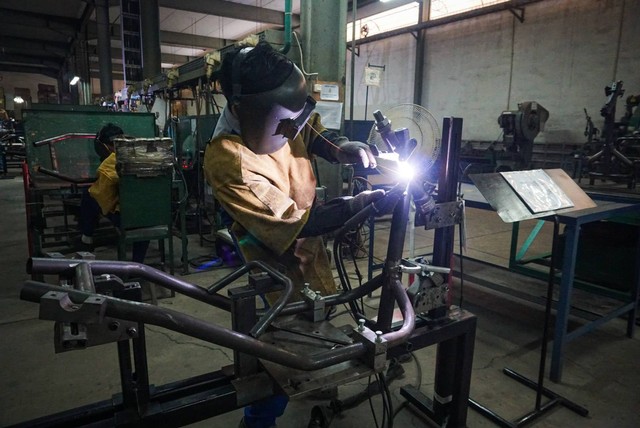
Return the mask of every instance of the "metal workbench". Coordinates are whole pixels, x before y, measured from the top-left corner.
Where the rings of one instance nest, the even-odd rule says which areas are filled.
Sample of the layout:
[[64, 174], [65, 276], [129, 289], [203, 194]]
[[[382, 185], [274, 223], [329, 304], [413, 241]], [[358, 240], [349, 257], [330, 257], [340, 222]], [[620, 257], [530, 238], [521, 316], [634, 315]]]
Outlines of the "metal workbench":
[[552, 381], [559, 382], [562, 376], [564, 353], [566, 346], [570, 341], [595, 329], [610, 320], [627, 314], [627, 336], [633, 338], [640, 286], [640, 260], [637, 260], [640, 255], [640, 238], [637, 246], [635, 270], [635, 284], [630, 284], [629, 300], [618, 307], [597, 319], [586, 323], [571, 332], [567, 330], [571, 306], [572, 293], [574, 286], [577, 253], [581, 226], [590, 223], [602, 220], [610, 220], [615, 217], [624, 215], [635, 214], [640, 215], [640, 204], [629, 204], [609, 202], [601, 203], [596, 207], [557, 215], [560, 223], [565, 225], [565, 244], [563, 253], [554, 337], [551, 360], [550, 377]]
[[[599, 316], [591, 317], [575, 330], [568, 332], [568, 321], [571, 314], [573, 292], [576, 285], [576, 264], [580, 234], [580, 228], [586, 224], [604, 220], [610, 221], [622, 216], [636, 216], [640, 219], [640, 203], [628, 203], [614, 202], [615, 198], [610, 197], [600, 201], [600, 197], [594, 196], [597, 201], [596, 207], [556, 214], [559, 223], [564, 225], [565, 242], [559, 271], [556, 277], [556, 282], [559, 286], [558, 300], [555, 305], [556, 313], [549, 379], [555, 382], [561, 382], [565, 350], [569, 342], [601, 326], [605, 323], [620, 316], [627, 315], [627, 337], [633, 337], [640, 291], [640, 236], [637, 244], [635, 268], [635, 282], [629, 285], [628, 292], [618, 294], [619, 306]], [[541, 279], [545, 279], [549, 271], [524, 267], [524, 262], [519, 259], [525, 251], [517, 252], [519, 222], [513, 222], [512, 227], [512, 239], [509, 269], [516, 272]], [[474, 186], [465, 185], [463, 189], [467, 207], [488, 210], [494, 210]], [[515, 291], [511, 293], [506, 287], [500, 286], [493, 289], [522, 298], [524, 293]], [[525, 246], [530, 244], [531, 235], [525, 242]], [[541, 218], [540, 221], [547, 221], [551, 218]], [[537, 301], [532, 295], [531, 301]], [[482, 283], [486, 285], [486, 281], [478, 281]]]

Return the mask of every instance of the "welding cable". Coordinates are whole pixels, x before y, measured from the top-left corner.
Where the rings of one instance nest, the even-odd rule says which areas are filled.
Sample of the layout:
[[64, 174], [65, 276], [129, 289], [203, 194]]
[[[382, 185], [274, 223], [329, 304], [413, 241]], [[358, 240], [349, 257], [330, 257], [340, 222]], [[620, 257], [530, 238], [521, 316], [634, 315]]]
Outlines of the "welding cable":
[[[371, 204], [367, 205], [363, 209], [348, 220], [342, 228], [338, 229], [334, 238], [333, 253], [337, 272], [343, 289], [343, 293], [351, 291], [350, 285], [344, 264], [340, 255], [340, 245], [344, 240], [345, 235], [360, 224], [373, 215], [388, 211], [390, 207], [394, 207], [403, 196], [403, 192], [397, 190], [401, 188], [396, 185], [393, 189], [386, 193], [384, 197]], [[354, 298], [348, 301], [353, 312], [352, 316], [355, 320], [355, 314], [362, 313], [362, 309], [358, 307], [358, 305]], [[359, 295], [364, 297], [364, 294]]]
[[195, 269], [199, 272], [209, 271], [218, 269], [223, 268], [229, 268], [232, 266], [225, 266], [223, 262], [222, 258], [211, 255], [206, 256], [200, 256], [193, 258], [189, 260], [189, 265]]
[[[463, 307], [463, 302], [464, 278], [463, 249], [462, 224], [460, 224], [459, 227], [460, 238], [459, 241], [459, 247], [460, 255], [459, 253], [460, 273], [460, 287], [459, 304], [459, 308], [462, 309]], [[451, 277], [453, 277], [453, 273], [450, 273]]]
[[373, 404], [371, 390], [371, 376], [369, 376], [368, 381], [368, 386], [367, 390], [369, 391], [368, 398], [370, 408], [375, 424], [376, 428], [379, 428], [379, 426], [375, 410]]
[[392, 400], [392, 395], [387, 382], [386, 381], [385, 376], [382, 372], [380, 375], [379, 373], [380, 380], [382, 387], [382, 398], [386, 397], [386, 406], [387, 424], [389, 428], [393, 428], [393, 416], [394, 412]]

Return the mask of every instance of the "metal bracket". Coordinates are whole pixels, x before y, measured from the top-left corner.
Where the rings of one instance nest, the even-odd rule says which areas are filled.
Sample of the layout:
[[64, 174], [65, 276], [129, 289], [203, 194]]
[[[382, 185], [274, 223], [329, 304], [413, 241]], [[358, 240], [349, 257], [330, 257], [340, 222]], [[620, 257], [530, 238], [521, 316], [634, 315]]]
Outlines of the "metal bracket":
[[43, 320], [50, 320], [62, 322], [71, 322], [89, 324], [100, 324], [104, 319], [104, 315], [106, 308], [106, 299], [98, 295], [88, 297], [84, 302], [80, 303], [72, 302], [67, 292], [62, 292], [50, 291], [41, 297], [40, 304], [39, 318]]
[[308, 283], [306, 283], [304, 288], [300, 292], [303, 298], [303, 300], [311, 304], [312, 308], [311, 313], [311, 318], [313, 322], [319, 322], [325, 320], [325, 313], [326, 305], [324, 299], [320, 293], [310, 289]]
[[428, 230], [452, 226], [461, 223], [463, 217], [464, 205], [460, 199], [456, 201], [438, 203], [429, 211], [420, 215], [416, 214], [415, 226], [424, 226], [425, 230]]
[[106, 303], [105, 297], [97, 295], [88, 297], [83, 303], [73, 303], [67, 293], [51, 291], [41, 297], [39, 319], [56, 321], [54, 333], [54, 344], [56, 353], [82, 349], [89, 347], [138, 337], [139, 333], [137, 329], [138, 323], [105, 317]]
[[376, 372], [381, 372], [385, 367], [387, 359], [387, 353], [388, 345], [386, 340], [381, 336], [383, 332], [377, 331], [375, 332], [365, 326], [364, 323], [361, 323], [357, 328], [353, 330], [354, 336], [354, 340], [358, 341], [364, 344], [368, 351], [364, 357], [364, 363], [374, 370]]
[[525, 13], [525, 9], [522, 7], [513, 7], [508, 9], [519, 21], [521, 23], [525, 22], [524, 21]]

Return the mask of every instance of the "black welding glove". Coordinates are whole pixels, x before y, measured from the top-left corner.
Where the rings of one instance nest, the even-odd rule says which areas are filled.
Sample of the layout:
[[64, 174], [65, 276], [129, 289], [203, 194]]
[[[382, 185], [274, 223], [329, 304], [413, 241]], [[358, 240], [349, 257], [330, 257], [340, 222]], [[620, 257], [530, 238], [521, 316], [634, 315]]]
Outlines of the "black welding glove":
[[324, 131], [315, 139], [311, 147], [311, 152], [333, 163], [352, 164], [363, 166], [365, 168], [376, 168], [376, 159], [369, 146], [363, 142], [355, 141], [351, 141], [346, 137], [342, 137], [331, 131]]
[[350, 218], [370, 204], [385, 196], [384, 190], [375, 190], [362, 192], [353, 197], [343, 197], [335, 198], [322, 205], [318, 205], [314, 204], [310, 212], [308, 220], [298, 236], [303, 237], [316, 236], [325, 234], [337, 229], [345, 224]]

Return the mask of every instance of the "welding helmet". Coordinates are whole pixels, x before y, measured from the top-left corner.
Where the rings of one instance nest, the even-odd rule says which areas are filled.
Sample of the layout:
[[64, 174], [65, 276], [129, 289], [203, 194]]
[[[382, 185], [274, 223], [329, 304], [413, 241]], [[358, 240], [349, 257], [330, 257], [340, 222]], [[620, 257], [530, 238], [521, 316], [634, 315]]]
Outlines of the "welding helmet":
[[263, 91], [250, 91], [251, 93], [243, 93], [243, 85], [239, 82], [240, 76], [239, 68], [241, 63], [252, 48], [243, 48], [234, 59], [233, 70], [233, 91], [232, 102], [235, 107], [235, 113], [239, 121], [241, 135], [245, 144], [254, 152], [258, 154], [270, 154], [276, 152], [286, 144], [289, 139], [294, 139], [302, 129], [308, 120], [315, 106], [315, 100], [307, 94], [306, 81], [301, 71], [291, 61], [288, 74], [279, 86]]

